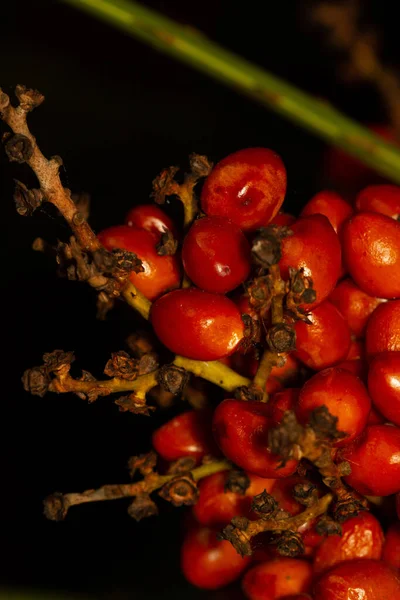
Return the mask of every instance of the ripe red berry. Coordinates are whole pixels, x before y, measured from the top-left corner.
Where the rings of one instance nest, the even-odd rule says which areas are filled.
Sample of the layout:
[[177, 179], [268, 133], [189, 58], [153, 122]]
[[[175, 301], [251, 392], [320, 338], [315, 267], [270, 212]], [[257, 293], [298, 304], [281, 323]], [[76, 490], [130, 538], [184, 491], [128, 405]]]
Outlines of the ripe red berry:
[[233, 517], [240, 515], [249, 518], [255, 515], [251, 510], [252, 497], [259, 494], [265, 490], [269, 493], [275, 481], [276, 480], [272, 479], [261, 478], [253, 474], [248, 474], [250, 484], [244, 494], [232, 492], [225, 488], [227, 482], [229, 473], [225, 471], [211, 475], [201, 480], [199, 484], [199, 498], [193, 509], [193, 513], [199, 523], [206, 526], [213, 527], [223, 527], [229, 523]]
[[182, 259], [185, 270], [190, 280], [198, 287], [209, 292], [226, 293], [232, 290], [245, 281], [250, 272], [251, 266], [250, 245], [240, 228], [228, 219], [213, 216], [201, 218], [194, 222], [184, 240], [182, 251]]
[[379, 353], [387, 351], [400, 351], [400, 300], [385, 303], [377, 307], [371, 316], [367, 325], [366, 332], [366, 349], [367, 357], [371, 358]]
[[305, 322], [300, 320], [295, 324], [296, 340], [296, 350], [293, 354], [303, 363], [310, 368], [314, 370], [320, 370], [333, 365], [347, 358], [351, 341], [350, 330], [344, 318], [336, 307], [330, 302], [326, 300], [314, 309], [308, 314], [308, 318], [311, 324]]
[[342, 524], [342, 535], [332, 535], [324, 539], [321, 545], [317, 548], [313, 565], [315, 574], [321, 574], [339, 563], [360, 558], [378, 560], [381, 558], [384, 540], [384, 535], [380, 523], [374, 516], [367, 512], [362, 512], [358, 515], [349, 519]]
[[236, 580], [251, 561], [249, 557], [241, 557], [233, 547], [230, 542], [217, 540], [217, 530], [199, 526], [192, 526], [186, 535], [181, 550], [181, 569], [186, 579], [192, 584], [203, 589], [212, 590], [220, 588]]
[[346, 482], [361, 494], [373, 496], [386, 496], [400, 492], [400, 428], [385, 423], [384, 425], [369, 425], [360, 438], [341, 450], [340, 455], [341, 459], [349, 462], [352, 470], [351, 474], [345, 477]]
[[218, 445], [226, 457], [241, 468], [251, 473], [267, 478], [281, 478], [293, 474], [297, 467], [298, 462], [292, 459], [287, 461], [285, 466], [281, 467], [281, 460], [279, 456], [272, 454], [268, 447], [268, 430], [274, 426], [269, 416], [269, 409], [268, 404], [254, 401], [245, 402], [240, 400], [227, 399], [218, 405], [214, 413], [213, 424], [214, 435]]
[[370, 365], [368, 376], [368, 389], [374, 404], [377, 408], [388, 420], [400, 427], [400, 351], [396, 352], [384, 352], [376, 355]]
[[144, 229], [154, 234], [159, 238], [167, 230], [171, 231], [174, 237], [177, 238], [177, 233], [175, 225], [173, 221], [166, 213], [155, 204], [149, 204], [145, 205], [138, 205], [131, 209], [126, 216], [125, 223], [130, 226], [134, 226], [138, 228]]
[[396, 506], [397, 516], [400, 521], [400, 492], [396, 494]]
[[300, 393], [296, 413], [300, 421], [305, 424], [309, 422], [311, 413], [314, 409], [325, 405], [331, 414], [338, 418], [337, 429], [347, 435], [335, 443], [336, 447], [347, 445], [362, 433], [366, 425], [371, 406], [371, 401], [364, 385], [358, 378], [348, 371], [336, 367], [332, 367], [319, 372], [310, 378], [305, 384]]
[[201, 195], [201, 208], [208, 216], [222, 216], [230, 219], [245, 231], [251, 231], [267, 225], [277, 213], [283, 202], [286, 191], [286, 171], [282, 161], [277, 154], [268, 149], [262, 148], [248, 148], [231, 154], [218, 162], [204, 183]]
[[370, 425], [384, 424], [385, 423], [385, 419], [376, 409], [374, 405], [372, 405], [367, 424]]
[[317, 582], [314, 588], [314, 600], [396, 600], [400, 598], [400, 577], [396, 571], [384, 563], [379, 561], [368, 559], [359, 559], [342, 563], [334, 567], [322, 576]]
[[370, 296], [363, 291], [349, 278], [339, 282], [339, 283], [330, 295], [329, 299], [338, 309], [346, 320], [351, 331], [356, 337], [363, 337], [368, 320], [370, 316], [377, 306], [385, 300]]
[[104, 230], [98, 234], [98, 238], [105, 248], [109, 250], [116, 248], [127, 250], [134, 253], [142, 260], [143, 272], [130, 274], [130, 278], [132, 282], [137, 288], [143, 294], [150, 300], [157, 299], [163, 292], [179, 287], [181, 276], [179, 262], [177, 256], [162, 256], [158, 255], [156, 249], [157, 239], [155, 235], [146, 230], [124, 225], [119, 225]]
[[306, 306], [309, 310], [321, 303], [327, 298], [334, 288], [341, 272], [341, 251], [339, 239], [327, 218], [321, 214], [299, 218], [290, 228], [295, 234], [282, 240], [282, 257], [279, 264], [283, 279], [289, 279], [289, 268], [304, 269], [304, 273], [307, 277], [311, 277], [316, 295], [316, 301]]
[[285, 358], [285, 364], [281, 367], [275, 366], [273, 367], [266, 383], [266, 392], [269, 394], [273, 394], [283, 389], [288, 386], [296, 385], [298, 383], [301, 373], [302, 368], [300, 364], [296, 359], [293, 352], [289, 353], [283, 353], [279, 355]]
[[300, 389], [296, 388], [286, 388], [281, 390], [274, 393], [268, 404], [270, 411], [270, 416], [274, 424], [278, 424], [281, 422], [284, 415], [286, 411], [290, 411], [294, 409], [298, 401]]
[[343, 199], [338, 193], [330, 190], [323, 190], [314, 195], [306, 204], [301, 212], [301, 216], [308, 216], [316, 214], [325, 215], [328, 219], [336, 233], [339, 233], [343, 224], [354, 212], [350, 204]]
[[271, 224], [281, 226], [289, 226], [296, 221], [296, 217], [288, 213], [284, 212], [278, 212], [273, 219], [272, 218]]
[[368, 364], [366, 360], [365, 353], [365, 349], [363, 341], [357, 340], [352, 340], [350, 346], [348, 354], [345, 360], [340, 362], [335, 366], [338, 368], [344, 369], [352, 373], [361, 379], [365, 384], [367, 380], [368, 368]]
[[388, 529], [386, 533], [385, 539], [385, 543], [383, 549], [382, 560], [386, 563], [392, 566], [393, 568], [400, 569], [400, 522], [392, 524]]
[[400, 223], [384, 215], [370, 212], [361, 212], [355, 214], [344, 224], [342, 232], [342, 247], [345, 265], [354, 281], [363, 291], [371, 296], [388, 299], [400, 297]]
[[372, 185], [365, 188], [358, 194], [356, 201], [356, 207], [358, 211], [366, 211], [380, 213], [399, 221], [400, 213], [400, 187], [398, 186], [387, 184], [382, 184], [380, 185]]
[[173, 352], [195, 360], [216, 360], [235, 352], [243, 338], [244, 332], [244, 325], [239, 311], [235, 304], [225, 296], [210, 293], [191, 288], [174, 291], [164, 295], [152, 305], [150, 317], [156, 334], [162, 343]]
[[305, 560], [281, 557], [257, 565], [249, 569], [242, 581], [242, 588], [244, 593], [249, 600], [273, 600], [280, 599], [285, 596], [307, 592], [311, 586], [312, 576], [312, 566]]
[[154, 431], [152, 438], [153, 447], [162, 458], [168, 461], [174, 461], [180, 458], [190, 456], [194, 458], [199, 462], [206, 455], [215, 455], [216, 447], [212, 432], [212, 411], [205, 409], [193, 410], [185, 412], [173, 418]]

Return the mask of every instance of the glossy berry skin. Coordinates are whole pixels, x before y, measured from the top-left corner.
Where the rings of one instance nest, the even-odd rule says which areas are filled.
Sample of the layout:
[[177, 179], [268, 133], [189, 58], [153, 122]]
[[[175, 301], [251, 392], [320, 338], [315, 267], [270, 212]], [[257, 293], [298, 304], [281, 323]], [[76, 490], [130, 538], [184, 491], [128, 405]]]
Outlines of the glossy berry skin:
[[150, 317], [156, 335], [165, 346], [173, 352], [195, 360], [217, 360], [236, 351], [243, 338], [244, 332], [244, 325], [239, 310], [231, 300], [224, 296], [198, 290], [194, 288], [187, 288], [174, 291], [164, 295], [155, 302], [152, 306]]
[[376, 409], [374, 405], [372, 405], [370, 413], [368, 420], [368, 425], [372, 425], [383, 424], [387, 421], [386, 420]]
[[361, 494], [373, 496], [386, 496], [400, 492], [400, 431], [398, 427], [387, 424], [381, 425], [369, 425], [360, 438], [340, 451], [340, 459], [350, 462], [352, 473], [344, 478], [348, 484]]
[[287, 461], [286, 465], [279, 469], [281, 461], [279, 456], [272, 454], [268, 448], [268, 430], [274, 426], [269, 416], [269, 408], [267, 404], [254, 401], [245, 402], [233, 399], [226, 399], [215, 408], [213, 420], [213, 430], [216, 441], [225, 456], [235, 464], [248, 472], [267, 478], [281, 478], [293, 474], [297, 467], [298, 461], [292, 459]]
[[370, 359], [377, 354], [386, 351], [400, 351], [400, 300], [385, 303], [377, 307], [371, 316], [367, 325], [366, 332], [366, 341], [365, 339], [367, 357]]
[[325, 215], [328, 219], [336, 233], [339, 233], [343, 224], [354, 212], [352, 206], [337, 193], [330, 190], [323, 190], [314, 195], [305, 205], [301, 212], [301, 216], [308, 216], [316, 214]]
[[310, 564], [304, 560], [291, 558], [280, 557], [257, 565], [249, 569], [242, 581], [242, 588], [245, 595], [249, 600], [272, 600], [281, 599], [286, 596], [306, 592], [308, 591], [311, 585], [312, 577], [312, 568]]
[[396, 220], [399, 220], [400, 212], [400, 187], [395, 185], [385, 184], [379, 185], [372, 185], [365, 188], [358, 194], [356, 201], [356, 207], [358, 211], [376, 212], [387, 216]]
[[190, 280], [199, 288], [211, 292], [223, 294], [233, 290], [248, 278], [251, 267], [251, 255], [249, 243], [239, 227], [229, 220], [221, 217], [205, 217], [195, 221], [191, 227], [184, 240], [182, 251], [182, 259], [185, 270]]
[[336, 367], [332, 367], [319, 372], [310, 378], [303, 387], [300, 393], [296, 413], [301, 423], [305, 424], [309, 422], [311, 413], [316, 408], [325, 405], [331, 414], [338, 418], [337, 429], [348, 435], [333, 444], [338, 447], [347, 445], [363, 432], [366, 425], [371, 407], [371, 401], [364, 385], [358, 378], [348, 371]]
[[313, 279], [313, 287], [316, 293], [316, 299], [314, 303], [305, 305], [309, 310], [320, 304], [327, 298], [334, 288], [341, 272], [341, 251], [339, 239], [327, 218], [322, 215], [311, 215], [297, 220], [290, 228], [294, 234], [282, 240], [282, 257], [279, 263], [281, 274], [284, 279], [289, 279], [289, 267], [297, 269], [303, 268], [305, 275]]
[[400, 427], [400, 351], [397, 352], [384, 352], [376, 355], [370, 365], [368, 376], [368, 390], [374, 404], [386, 419]]
[[400, 520], [400, 492], [396, 494], [396, 510], [398, 519]]
[[193, 585], [202, 589], [213, 590], [223, 587], [237, 579], [249, 564], [250, 558], [240, 556], [228, 541], [217, 541], [217, 530], [199, 526], [192, 526], [186, 535], [181, 550], [181, 569], [186, 579]]
[[191, 456], [199, 463], [205, 455], [215, 455], [216, 446], [212, 433], [212, 411], [205, 409], [193, 410], [185, 412], [173, 418], [154, 431], [152, 438], [152, 444], [157, 453], [164, 459], [168, 461], [174, 461], [180, 458]]
[[250, 484], [244, 494], [237, 493], [224, 489], [228, 478], [228, 472], [219, 472], [202, 479], [199, 484], [199, 498], [193, 509], [193, 513], [198, 522], [205, 526], [212, 527], [223, 527], [229, 523], [233, 517], [239, 515], [250, 518], [255, 516], [251, 509], [252, 498], [265, 490], [269, 493], [275, 481], [274, 479], [267, 479], [259, 477], [253, 474], [247, 474], [250, 480]]
[[344, 318], [337, 308], [330, 302], [327, 299], [307, 315], [311, 325], [300, 320], [296, 322], [295, 326], [296, 338], [296, 349], [294, 356], [311, 369], [318, 371], [334, 365], [339, 362], [346, 359], [349, 351], [351, 340], [350, 330]]
[[158, 255], [156, 250], [157, 238], [153, 234], [146, 230], [126, 225], [119, 225], [104, 230], [97, 235], [103, 246], [108, 250], [115, 248], [119, 248], [133, 252], [141, 259], [144, 271], [139, 273], [132, 273], [130, 276], [131, 281], [144, 296], [152, 301], [159, 297], [163, 293], [180, 286], [181, 273], [178, 259], [176, 255], [172, 256], [162, 256]]
[[365, 384], [367, 380], [368, 368], [368, 363], [365, 354], [364, 340], [353, 340], [351, 342], [348, 354], [345, 360], [335, 365], [337, 367], [349, 371], [361, 379]]
[[397, 600], [400, 596], [400, 577], [396, 571], [381, 561], [366, 559], [360, 559], [342, 563], [334, 567], [326, 573], [319, 579], [314, 587], [314, 600]]
[[294, 410], [297, 404], [300, 391], [300, 389], [296, 388], [285, 388], [273, 394], [272, 398], [268, 402], [270, 416], [274, 424], [280, 424], [286, 411]]
[[385, 543], [383, 549], [382, 560], [394, 568], [400, 569], [400, 521], [391, 525], [386, 532]]
[[334, 535], [325, 537], [321, 545], [317, 548], [313, 563], [314, 573], [318, 575], [328, 570], [339, 563], [361, 558], [378, 560], [381, 558], [384, 541], [384, 535], [379, 521], [372, 515], [368, 512], [361, 512], [358, 516], [350, 518], [342, 524], [342, 535]]
[[159, 239], [166, 230], [170, 230], [174, 237], [178, 237], [175, 225], [171, 218], [160, 208], [154, 204], [148, 204], [146, 205], [139, 205], [132, 208], [128, 213], [124, 222], [128, 225], [143, 229], [152, 233]]
[[217, 163], [205, 182], [201, 194], [201, 206], [204, 213], [209, 216], [219, 216], [231, 219], [235, 223], [244, 231], [253, 231], [268, 224], [280, 209], [286, 193], [286, 170], [280, 157], [271, 150], [263, 148], [248, 148], [229, 155]]
[[342, 233], [342, 247], [345, 265], [356, 284], [366, 293], [373, 297], [390, 299], [400, 297], [400, 223], [384, 215], [370, 212], [355, 213], [343, 226]]
[[370, 316], [377, 306], [385, 300], [370, 296], [363, 291], [349, 278], [340, 281], [329, 297], [329, 301], [336, 306], [345, 319], [352, 333], [358, 338], [363, 337], [365, 333], [366, 326]]
[[280, 226], [289, 226], [295, 222], [296, 221], [296, 217], [288, 213], [284, 212], [278, 212], [272, 220], [271, 223], [272, 224]]

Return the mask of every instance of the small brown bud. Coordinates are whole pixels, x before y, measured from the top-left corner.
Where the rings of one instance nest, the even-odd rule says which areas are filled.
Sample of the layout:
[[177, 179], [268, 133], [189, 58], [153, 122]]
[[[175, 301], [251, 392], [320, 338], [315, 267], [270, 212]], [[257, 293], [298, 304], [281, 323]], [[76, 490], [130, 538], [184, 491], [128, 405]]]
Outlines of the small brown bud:
[[248, 386], [241, 386], [237, 388], [234, 393], [234, 397], [239, 400], [248, 401], [262, 401], [264, 394], [262, 389], [256, 385], [252, 384]]
[[55, 372], [61, 369], [69, 367], [75, 359], [73, 352], [69, 351], [58, 350], [54, 350], [53, 352], [44, 354], [43, 357], [44, 364], [48, 372]]
[[296, 340], [296, 336], [294, 328], [289, 325], [285, 323], [278, 323], [269, 329], [267, 333], [266, 339], [269, 347], [272, 352], [281, 353], [285, 352], [289, 352], [295, 349]]
[[199, 495], [199, 491], [195, 482], [191, 474], [189, 472], [188, 474], [176, 477], [164, 485], [158, 494], [164, 499], [170, 502], [175, 506], [187, 505], [186, 506], [194, 505], [197, 501]]
[[137, 521], [139, 521], [145, 518], [158, 515], [158, 507], [148, 494], [140, 494], [132, 501], [128, 508], [128, 514]]
[[207, 177], [210, 173], [213, 167], [213, 163], [209, 161], [206, 156], [193, 153], [189, 157], [190, 164], [190, 168], [192, 173], [196, 178], [200, 178]]
[[164, 204], [166, 197], [173, 194], [177, 195], [179, 191], [179, 185], [175, 182], [174, 178], [176, 174], [179, 170], [179, 167], [172, 166], [165, 169], [153, 180], [152, 185], [153, 190], [152, 192], [152, 196], [154, 200], [157, 204]]
[[183, 389], [189, 380], [189, 373], [184, 369], [180, 367], [171, 364], [169, 365], [165, 365], [160, 368], [156, 378], [158, 382], [165, 390], [170, 392], [176, 395], [182, 392]]
[[272, 517], [276, 512], [278, 508], [278, 504], [274, 497], [269, 494], [265, 490], [252, 498], [251, 509], [263, 518], [267, 519]]
[[23, 386], [25, 391], [29, 392], [33, 395], [41, 397], [45, 397], [44, 396], [48, 390], [50, 379], [47, 369], [44, 367], [35, 367], [25, 371], [23, 375], [22, 380]]
[[33, 146], [29, 138], [22, 134], [15, 134], [8, 139], [5, 144], [5, 150], [10, 161], [14, 161], [21, 164], [28, 161], [32, 157], [33, 151]]
[[305, 551], [305, 547], [301, 535], [295, 532], [289, 531], [285, 531], [280, 533], [277, 533], [275, 538], [273, 538], [272, 542], [277, 548], [278, 553], [282, 556], [290, 557], [294, 557], [298, 556], [303, 555]]
[[292, 411], [286, 411], [280, 424], [276, 427], [269, 430], [268, 435], [268, 446], [272, 453], [279, 455], [283, 460], [283, 464], [292, 455], [294, 446], [301, 435], [303, 431], [303, 427], [298, 422], [295, 413]]
[[109, 376], [131, 381], [136, 380], [138, 373], [138, 361], [130, 357], [129, 354], [123, 351], [118, 351], [120, 352], [112, 353], [111, 358], [107, 363], [104, 369], [104, 373]]
[[340, 501], [338, 501], [333, 508], [332, 514], [334, 519], [340, 523], [344, 522], [350, 518], [357, 516], [361, 511], [365, 510], [365, 508], [361, 502], [354, 498], [351, 498]]
[[60, 521], [64, 520], [67, 514], [68, 510], [68, 504], [65, 500], [63, 494], [57, 492], [47, 497], [43, 502], [44, 506], [44, 514], [47, 519], [55, 521]]
[[250, 315], [246, 314], [242, 314], [242, 320], [244, 324], [244, 336], [241, 344], [240, 349], [242, 353], [247, 353], [250, 349], [254, 348], [254, 345], [260, 342], [261, 338], [261, 325], [259, 319], [253, 319]]
[[250, 522], [248, 518], [241, 516], [236, 516], [231, 520], [231, 524], [238, 529], [242, 531], [244, 531], [247, 529]]
[[147, 405], [145, 399], [136, 396], [134, 393], [127, 396], [122, 396], [113, 402], [119, 407], [120, 412], [132, 412], [130, 413], [146, 416], [150, 416], [150, 413], [154, 411], [155, 407]]
[[339, 470], [340, 475], [343, 477], [349, 476], [351, 473], [352, 472], [350, 463], [346, 461], [343, 461], [337, 465]]
[[157, 455], [153, 450], [151, 452], [137, 456], [131, 457], [128, 461], [128, 467], [130, 476], [132, 479], [136, 472], [138, 471], [144, 476], [148, 475], [153, 472], [156, 466], [157, 462]]
[[246, 534], [242, 529], [236, 527], [232, 524], [228, 524], [217, 537], [220, 540], [226, 540], [230, 542], [236, 550], [241, 556], [252, 556], [252, 550], [250, 540]]
[[224, 491], [228, 493], [228, 491], [242, 495], [245, 494], [250, 485], [250, 480], [248, 476], [244, 471], [235, 470], [231, 469], [228, 473], [227, 479], [224, 486]]
[[152, 352], [141, 356], [138, 360], [137, 369], [138, 367], [138, 375], [144, 375], [149, 373], [157, 369], [159, 365], [157, 353]]
[[342, 528], [340, 524], [330, 517], [326, 515], [319, 518], [315, 526], [316, 532], [320, 535], [325, 535], [329, 536], [334, 535], [342, 535]]
[[22, 216], [29, 216], [41, 205], [44, 200], [44, 196], [41, 190], [35, 189], [29, 190], [23, 183], [15, 180], [14, 200], [17, 212]]
[[312, 506], [318, 499], [318, 492], [316, 486], [308, 482], [306, 483], [295, 484], [293, 491], [293, 495], [296, 501], [305, 506], [308, 507]]
[[196, 465], [196, 461], [193, 457], [187, 456], [189, 457], [182, 457], [170, 464], [168, 470], [168, 474], [179, 475], [186, 473], [192, 470]]
[[171, 256], [175, 254], [177, 250], [178, 246], [178, 242], [174, 239], [173, 235], [170, 230], [165, 230], [162, 234], [159, 242], [156, 247], [157, 254], [161, 256]]
[[339, 439], [347, 436], [346, 434], [337, 430], [337, 426], [338, 418], [330, 413], [326, 405], [323, 405], [313, 410], [310, 416], [310, 426], [319, 437], [332, 440]]

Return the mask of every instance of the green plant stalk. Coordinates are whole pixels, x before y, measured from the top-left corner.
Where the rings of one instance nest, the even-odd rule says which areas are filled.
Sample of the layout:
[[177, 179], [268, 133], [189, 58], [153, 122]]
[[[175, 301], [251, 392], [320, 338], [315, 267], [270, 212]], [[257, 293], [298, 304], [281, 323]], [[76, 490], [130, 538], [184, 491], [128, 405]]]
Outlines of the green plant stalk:
[[343, 149], [377, 171], [400, 184], [400, 149], [377, 136], [330, 105], [313, 97], [209, 40], [200, 32], [176, 23], [168, 18], [140, 4], [126, 0], [62, 0], [65, 2], [91, 14], [181, 61], [234, 88], [312, 132], [332, 144]]

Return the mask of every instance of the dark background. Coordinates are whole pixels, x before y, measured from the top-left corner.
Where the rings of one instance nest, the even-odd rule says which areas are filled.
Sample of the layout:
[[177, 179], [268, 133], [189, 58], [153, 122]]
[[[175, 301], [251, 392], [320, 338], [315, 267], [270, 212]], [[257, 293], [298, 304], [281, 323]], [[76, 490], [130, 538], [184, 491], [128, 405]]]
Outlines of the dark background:
[[[123, 340], [135, 325], [128, 311], [113, 311], [106, 323], [95, 320], [95, 299], [91, 289], [55, 278], [53, 261], [31, 250], [31, 243], [39, 235], [50, 241], [69, 234], [52, 210], [40, 210], [30, 220], [16, 215], [12, 199], [13, 177], [34, 184], [27, 169], [9, 164], [1, 150], [0, 165], [2, 244], [3, 354], [1, 374], [2, 458], [0, 586], [80, 593], [85, 597], [122, 599], [133, 598], [236, 598], [236, 592], [205, 593], [192, 589], [179, 573], [179, 542], [182, 512], [163, 503], [160, 518], [137, 524], [126, 515], [126, 502], [95, 504], [72, 509], [64, 523], [47, 522], [42, 515], [42, 498], [54, 491], [78, 491], [108, 483], [127, 481], [126, 463], [128, 456], [148, 450], [151, 430], [171, 415], [160, 413], [150, 419], [122, 413], [106, 398], [90, 406], [72, 395], [32, 397], [23, 391], [19, 377], [26, 368], [40, 363], [43, 352], [59, 348], [75, 350], [79, 365], [99, 376], [110, 352], [123, 348]], [[17, 82], [36, 88], [46, 95], [46, 103], [29, 117], [31, 127], [45, 155], [60, 154], [64, 160], [63, 182], [74, 191], [88, 191], [92, 196], [91, 223], [96, 230], [122, 221], [130, 205], [148, 201], [152, 178], [164, 167], [173, 164], [185, 165], [190, 152], [205, 153], [214, 161], [242, 147], [261, 145], [272, 148], [282, 156], [288, 171], [287, 207], [295, 213], [325, 182], [322, 170], [323, 142], [221, 85], [97, 21], [58, 2], [11, 3], [1, 5], [0, 84], [9, 94]], [[365, 85], [347, 87], [334, 77], [338, 56], [324, 45], [324, 36], [309, 24], [307, 17], [312, 4], [306, 0], [271, 2], [213, 0], [200, 3], [157, 1], [145, 2], [184, 23], [197, 27], [220, 43], [316, 95], [323, 96], [360, 121], [383, 121], [386, 116], [376, 93]], [[364, 18], [384, 33], [383, 56], [396, 63], [397, 25], [381, 2], [365, 2]]]

